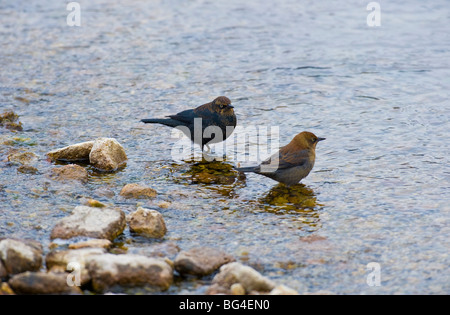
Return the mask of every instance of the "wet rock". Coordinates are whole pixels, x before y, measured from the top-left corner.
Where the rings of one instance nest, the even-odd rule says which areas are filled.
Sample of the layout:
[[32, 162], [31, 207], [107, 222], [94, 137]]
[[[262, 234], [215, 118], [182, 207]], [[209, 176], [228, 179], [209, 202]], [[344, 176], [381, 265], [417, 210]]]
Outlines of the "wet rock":
[[74, 164], [71, 164], [52, 169], [52, 171], [50, 177], [53, 179], [60, 181], [67, 181], [76, 180], [81, 182], [86, 183], [88, 179], [88, 174], [86, 170], [82, 167], [78, 165]]
[[138, 199], [150, 199], [156, 197], [157, 193], [155, 190], [149, 187], [142, 186], [138, 184], [126, 184], [122, 189], [120, 193], [120, 195], [127, 199], [131, 198]]
[[97, 207], [101, 208], [106, 207], [106, 205], [97, 200], [93, 199], [89, 199], [86, 201], [86, 205], [90, 207]]
[[24, 174], [37, 174], [38, 172], [37, 168], [34, 167], [29, 165], [20, 165], [22, 166], [18, 167], [17, 171]]
[[158, 207], [164, 209], [166, 209], [170, 207], [171, 203], [166, 201], [161, 201], [163, 202], [158, 203]]
[[124, 149], [116, 139], [112, 138], [98, 138], [94, 143], [89, 155], [89, 159], [91, 164], [96, 168], [103, 171], [113, 171], [126, 164], [127, 157]]
[[22, 131], [23, 129], [21, 122], [18, 121], [19, 117], [19, 116], [12, 111], [8, 111], [1, 114], [0, 115], [0, 127], [3, 127], [10, 130], [18, 131]]
[[247, 294], [253, 291], [268, 293], [275, 288], [275, 283], [269, 279], [263, 276], [258, 272], [252, 268], [244, 265], [238, 262], [231, 262], [221, 267], [219, 272], [213, 279], [211, 288], [206, 291], [210, 294], [215, 294], [217, 292], [229, 294], [231, 286], [237, 283], [241, 284]]
[[0, 282], [0, 296], [3, 295], [13, 295], [15, 294], [11, 288], [8, 284], [7, 282]]
[[235, 261], [233, 257], [220, 250], [214, 248], [204, 247], [199, 247], [197, 248], [193, 248], [187, 251], [181, 251], [176, 258], [174, 262], [175, 268], [180, 274], [187, 274], [199, 276], [204, 276], [212, 273], [221, 266], [230, 262]]
[[231, 285], [230, 290], [231, 294], [234, 295], [245, 295], [246, 292], [244, 287], [239, 283], [235, 283]]
[[62, 272], [71, 271], [75, 267], [80, 273], [80, 284], [83, 285], [87, 283], [91, 280], [89, 273], [86, 267], [86, 263], [89, 258], [93, 255], [100, 255], [106, 253], [106, 250], [102, 248], [81, 248], [83, 249], [67, 250], [56, 250], [51, 252], [47, 254], [46, 259], [46, 265], [48, 270], [55, 272]]
[[157, 288], [161, 290], [167, 290], [173, 281], [173, 271], [171, 265], [162, 259], [130, 254], [117, 255], [111, 254], [102, 254], [104, 255], [91, 256], [89, 260], [88, 267], [91, 276], [93, 289], [98, 292], [102, 292], [117, 285], [126, 287], [145, 286], [149, 286]]
[[299, 295], [299, 293], [295, 290], [284, 285], [279, 285], [270, 291], [269, 295]]
[[51, 272], [47, 273], [43, 272], [25, 272], [14, 276], [8, 281], [8, 283], [15, 293], [20, 294], [82, 294], [82, 291], [76, 286], [69, 286], [67, 283], [67, 273], [55, 273]]
[[115, 196], [115, 194], [110, 188], [106, 187], [99, 187], [93, 192], [96, 197], [104, 197], [111, 198]]
[[147, 237], [156, 238], [161, 238], [165, 235], [167, 231], [165, 223], [161, 213], [155, 210], [152, 210], [140, 207], [135, 211], [128, 216], [129, 227], [131, 232], [134, 232]]
[[152, 257], [167, 258], [171, 260], [174, 260], [176, 256], [180, 251], [180, 249], [177, 244], [173, 242], [168, 242], [166, 241], [161, 243], [153, 243], [147, 246], [140, 248], [131, 248], [127, 253], [133, 254], [144, 255], [142, 256]]
[[113, 243], [109, 240], [105, 239], [92, 239], [90, 240], [84, 241], [71, 244], [69, 244], [67, 248], [72, 249], [91, 248], [104, 248], [106, 249], [111, 247]]
[[79, 143], [67, 146], [63, 148], [58, 149], [48, 152], [47, 155], [52, 161], [58, 161], [56, 160], [65, 161], [78, 161], [89, 160], [89, 156], [92, 148], [94, 144], [94, 141], [89, 141], [85, 142]]
[[230, 185], [234, 183], [239, 176], [239, 172], [235, 171], [232, 165], [224, 162], [216, 161], [206, 162], [208, 161], [201, 161], [203, 162], [196, 163], [192, 165], [190, 170], [184, 174], [189, 175], [192, 183], [211, 184], [215, 184]]
[[59, 238], [63, 239], [67, 239], [78, 236], [82, 236], [112, 240], [122, 233], [126, 225], [125, 214], [120, 209], [91, 207], [85, 206], [77, 206], [70, 215], [57, 222], [51, 233], [51, 239]]
[[0, 260], [3, 264], [3, 269], [2, 273], [12, 274], [16, 274], [28, 271], [34, 271], [39, 270], [42, 264], [42, 258], [43, 250], [41, 244], [35, 241], [31, 240], [4, 239], [0, 241]]
[[24, 165], [29, 164], [32, 162], [37, 160], [38, 158], [39, 157], [35, 154], [31, 152], [16, 152], [8, 155], [8, 161], [12, 163], [16, 163]]
[[7, 271], [2, 262], [0, 258], [0, 281], [3, 277], [4, 278], [8, 275]]

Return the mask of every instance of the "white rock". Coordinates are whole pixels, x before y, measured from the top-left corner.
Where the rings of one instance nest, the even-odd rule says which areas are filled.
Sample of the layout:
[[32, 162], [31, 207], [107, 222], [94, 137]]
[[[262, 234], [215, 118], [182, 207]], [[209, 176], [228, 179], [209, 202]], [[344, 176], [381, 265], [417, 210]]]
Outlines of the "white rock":
[[70, 215], [57, 222], [51, 233], [51, 239], [59, 238], [64, 239], [68, 239], [77, 236], [84, 236], [94, 238], [107, 239], [112, 240], [122, 233], [126, 225], [125, 214], [120, 209], [90, 207], [86, 206], [77, 206]]
[[27, 271], [34, 271], [39, 270], [42, 264], [42, 252], [43, 254], [42, 246], [38, 242], [29, 240], [4, 239], [0, 241], [0, 259], [3, 264], [3, 273], [11, 274], [15, 274]]
[[229, 289], [233, 284], [238, 283], [242, 285], [246, 292], [254, 291], [263, 292], [269, 292], [275, 288], [275, 283], [252, 268], [244, 265], [238, 262], [232, 262], [222, 266], [219, 273], [214, 277], [212, 283], [217, 284], [222, 287]]
[[299, 293], [295, 290], [284, 285], [279, 285], [274, 288], [274, 289], [270, 291], [269, 295], [299, 295]]

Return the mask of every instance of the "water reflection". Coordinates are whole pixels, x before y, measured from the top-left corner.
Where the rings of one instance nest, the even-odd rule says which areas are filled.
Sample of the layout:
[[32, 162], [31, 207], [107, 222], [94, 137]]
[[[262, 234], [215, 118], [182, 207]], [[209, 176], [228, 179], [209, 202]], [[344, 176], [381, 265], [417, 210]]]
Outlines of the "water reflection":
[[299, 228], [303, 230], [314, 231], [320, 228], [320, 224], [319, 209], [324, 205], [318, 203], [316, 195], [312, 189], [302, 184], [299, 184], [289, 187], [282, 184], [278, 184], [257, 201], [265, 212], [272, 213], [276, 215], [285, 216], [291, 220], [300, 224]]

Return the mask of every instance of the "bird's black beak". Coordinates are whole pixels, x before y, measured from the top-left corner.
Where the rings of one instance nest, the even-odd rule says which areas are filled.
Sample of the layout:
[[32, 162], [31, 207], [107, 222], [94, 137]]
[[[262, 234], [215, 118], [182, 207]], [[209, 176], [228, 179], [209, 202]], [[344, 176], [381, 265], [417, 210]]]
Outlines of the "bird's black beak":
[[325, 140], [327, 138], [319, 138], [321, 137], [317, 138], [317, 142]]
[[234, 105], [233, 107], [230, 103], [228, 106], [228, 108], [233, 109], [234, 107]]

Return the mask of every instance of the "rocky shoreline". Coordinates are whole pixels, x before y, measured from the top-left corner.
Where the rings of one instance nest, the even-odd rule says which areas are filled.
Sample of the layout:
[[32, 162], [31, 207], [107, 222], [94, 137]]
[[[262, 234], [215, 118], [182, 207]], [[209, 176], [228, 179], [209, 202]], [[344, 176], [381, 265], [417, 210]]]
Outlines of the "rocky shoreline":
[[[233, 256], [217, 248], [198, 247], [182, 250], [171, 241], [164, 239], [168, 229], [163, 216], [159, 211], [139, 206], [139, 199], [154, 199], [157, 195], [157, 190], [135, 183], [124, 185], [120, 193], [121, 197], [131, 201], [136, 200], [136, 210], [127, 214], [117, 205], [108, 206], [96, 200], [88, 200], [82, 205], [77, 206], [65, 217], [56, 222], [50, 233], [51, 243], [47, 252], [39, 242], [26, 239], [0, 238], [0, 294], [74, 294], [120, 292], [125, 288], [145, 287], [158, 292], [167, 291], [174, 282], [174, 277], [185, 278], [194, 277], [200, 279], [204, 277], [213, 277], [205, 294], [298, 294], [296, 291], [275, 283], [252, 268], [236, 261]], [[125, 166], [127, 158], [125, 151], [117, 140], [110, 138], [101, 138], [94, 140], [76, 144], [48, 152], [47, 157], [53, 162], [60, 161], [72, 163], [86, 161], [96, 169], [105, 172], [113, 172]], [[114, 241], [127, 227], [132, 235], [160, 241], [157, 243], [150, 242], [145, 249], [117, 253], [112, 246]], [[54, 167], [48, 177], [58, 181], [77, 181], [83, 184], [89, 179], [86, 169], [77, 163]], [[9, 162], [30, 168], [24, 171], [39, 172], [30, 166], [38, 157], [30, 152], [12, 152], [8, 157]], [[168, 207], [163, 204], [160, 208]]]
[[[200, 278], [214, 274], [211, 284], [206, 290], [206, 294], [298, 294], [295, 290], [277, 284], [251, 267], [235, 261], [234, 257], [216, 248], [204, 247], [195, 247], [188, 250], [181, 250], [170, 241], [154, 244], [139, 253], [114, 254], [108, 251], [116, 234], [124, 229], [124, 217], [113, 211], [106, 210], [110, 218], [98, 214], [99, 208], [83, 206], [74, 208], [73, 213], [56, 224], [51, 236], [69, 237], [73, 242], [63, 248], [58, 247], [49, 251], [45, 256], [42, 245], [35, 241], [5, 238], [0, 240], [0, 277], [3, 281], [0, 286], [0, 294], [82, 294], [88, 292], [100, 294], [111, 292], [120, 292], [122, 288], [144, 287], [161, 292], [168, 290], [174, 281], [174, 277], [193, 277]], [[75, 241], [82, 235], [89, 235], [89, 239], [84, 241]], [[58, 231], [66, 229], [70, 232], [59, 234]], [[108, 222], [96, 225], [100, 219]], [[84, 219], [87, 224], [80, 224]], [[146, 224], [148, 219], [141, 223]], [[94, 226], [99, 227], [94, 231]], [[145, 233], [146, 237], [152, 237]]]

